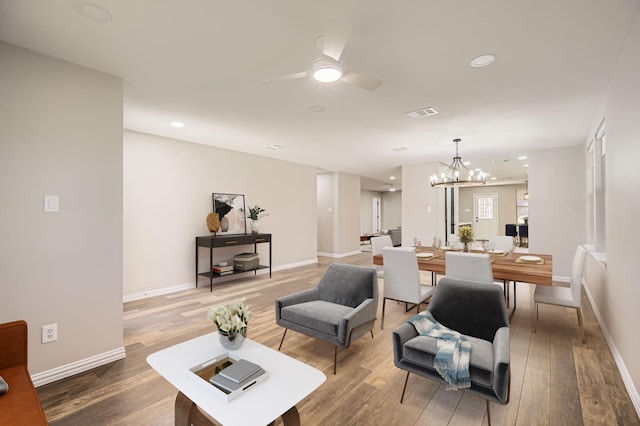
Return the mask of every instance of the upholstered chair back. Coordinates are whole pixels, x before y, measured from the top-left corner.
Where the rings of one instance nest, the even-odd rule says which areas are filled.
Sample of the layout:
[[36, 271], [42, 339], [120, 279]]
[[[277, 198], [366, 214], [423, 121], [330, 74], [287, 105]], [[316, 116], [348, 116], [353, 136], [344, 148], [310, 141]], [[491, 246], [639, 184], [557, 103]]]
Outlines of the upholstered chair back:
[[372, 298], [377, 301], [378, 295], [377, 275], [375, 269], [343, 264], [330, 264], [317, 287], [321, 299], [330, 302], [354, 308], [359, 305], [368, 298]]

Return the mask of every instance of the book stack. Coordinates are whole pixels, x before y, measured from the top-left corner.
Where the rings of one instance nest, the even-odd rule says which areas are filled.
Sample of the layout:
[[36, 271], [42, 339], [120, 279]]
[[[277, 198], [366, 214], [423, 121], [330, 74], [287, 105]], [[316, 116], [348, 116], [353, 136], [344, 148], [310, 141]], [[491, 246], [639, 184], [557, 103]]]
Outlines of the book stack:
[[209, 379], [210, 383], [222, 391], [226, 394], [232, 394], [234, 397], [266, 378], [266, 372], [258, 365], [244, 359], [240, 359], [229, 366], [223, 369]]
[[215, 265], [212, 267], [212, 271], [217, 274], [221, 275], [225, 275], [232, 274], [234, 269], [233, 265], [228, 265], [225, 263], [224, 265], [220, 264], [219, 265]]

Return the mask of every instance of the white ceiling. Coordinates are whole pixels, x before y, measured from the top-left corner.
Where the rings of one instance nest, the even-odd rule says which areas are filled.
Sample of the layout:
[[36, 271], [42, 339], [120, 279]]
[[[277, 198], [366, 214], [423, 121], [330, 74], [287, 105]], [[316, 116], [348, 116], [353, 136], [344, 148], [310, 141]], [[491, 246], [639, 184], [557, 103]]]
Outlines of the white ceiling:
[[[125, 85], [124, 128], [315, 166], [323, 170], [347, 172], [365, 177], [363, 187], [384, 189], [390, 175], [397, 175], [396, 186], [401, 186], [401, 165], [438, 161], [449, 163], [456, 147], [451, 140], [459, 137], [462, 159], [504, 181], [525, 181], [526, 169], [517, 157], [539, 149], [580, 144], [585, 142], [632, 23], [640, 7], [639, 0], [493, 0], [475, 1], [397, 0], [310, 1], [304, 0], [92, 0], [109, 11], [114, 19], [106, 23], [91, 20], [76, 11], [77, 0], [0, 0], [0, 40], [24, 47], [123, 78]], [[340, 60], [345, 67], [383, 80], [381, 87], [371, 92], [341, 82], [322, 84], [307, 78], [264, 85], [263, 80], [309, 69], [320, 54], [315, 39], [325, 33], [330, 15], [350, 20], [354, 28]], [[468, 64], [475, 56], [494, 53], [498, 60], [486, 68], [473, 68]], [[405, 112], [433, 106], [440, 114], [418, 119], [408, 117]], [[184, 121], [183, 129], [171, 128], [170, 121]], [[273, 144], [283, 146], [279, 151], [265, 148]], [[313, 106], [322, 106], [324, 112], [312, 112]]]

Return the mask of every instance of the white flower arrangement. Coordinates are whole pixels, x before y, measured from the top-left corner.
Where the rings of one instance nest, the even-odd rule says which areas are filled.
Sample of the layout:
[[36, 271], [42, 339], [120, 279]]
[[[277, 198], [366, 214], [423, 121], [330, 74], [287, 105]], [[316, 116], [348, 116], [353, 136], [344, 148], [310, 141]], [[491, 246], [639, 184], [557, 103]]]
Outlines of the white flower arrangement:
[[232, 302], [228, 305], [218, 305], [209, 309], [207, 316], [208, 320], [212, 321], [216, 326], [220, 334], [226, 336], [233, 341], [238, 334], [245, 336], [248, 324], [252, 314], [247, 308], [243, 298]]

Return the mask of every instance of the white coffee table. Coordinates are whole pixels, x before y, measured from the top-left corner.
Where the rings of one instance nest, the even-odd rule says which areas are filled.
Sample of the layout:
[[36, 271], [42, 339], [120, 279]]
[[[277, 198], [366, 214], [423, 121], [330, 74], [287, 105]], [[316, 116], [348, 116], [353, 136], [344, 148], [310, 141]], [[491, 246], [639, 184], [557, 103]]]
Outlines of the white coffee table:
[[194, 366], [204, 363], [226, 351], [220, 344], [218, 333], [214, 332], [179, 344], [149, 355], [146, 360], [155, 370], [179, 390], [176, 400], [176, 425], [186, 424], [190, 421], [197, 419], [206, 423], [206, 417], [198, 413], [198, 408], [224, 425], [269, 424], [282, 415], [285, 424], [299, 422], [299, 416], [295, 405], [316, 389], [325, 381], [326, 377], [321, 371], [257, 342], [247, 339], [239, 349], [228, 352], [235, 358], [243, 358], [258, 364], [270, 375], [265, 381], [257, 384], [232, 401], [226, 402], [215, 394], [216, 390], [208, 383], [194, 375], [190, 370]]

